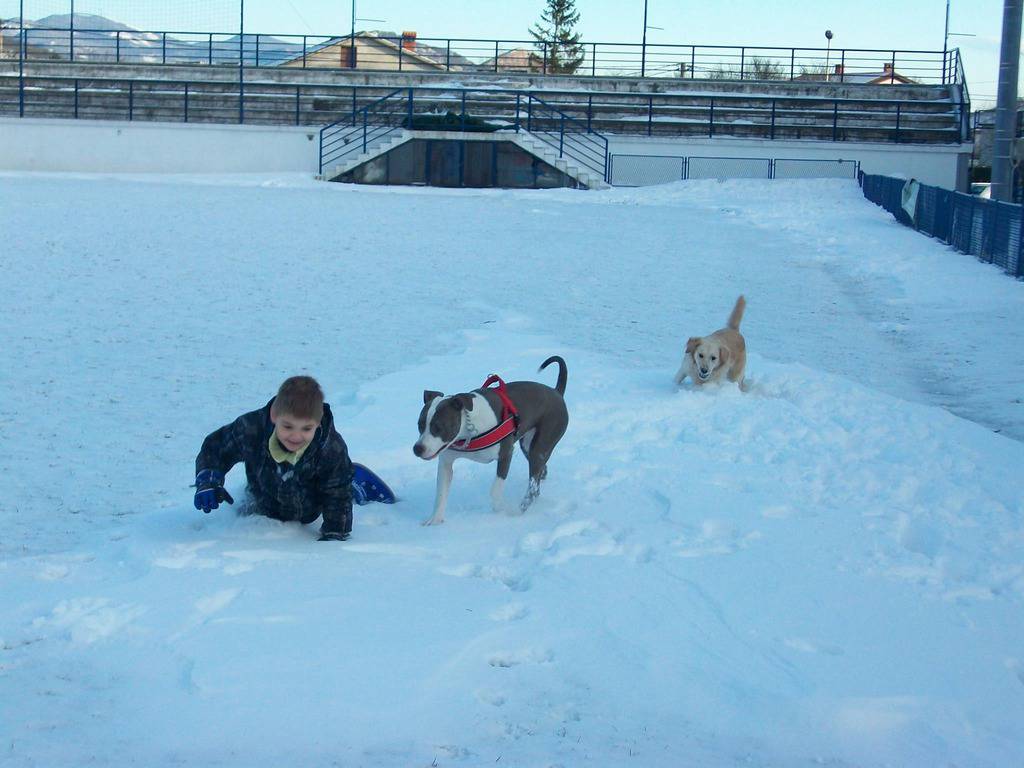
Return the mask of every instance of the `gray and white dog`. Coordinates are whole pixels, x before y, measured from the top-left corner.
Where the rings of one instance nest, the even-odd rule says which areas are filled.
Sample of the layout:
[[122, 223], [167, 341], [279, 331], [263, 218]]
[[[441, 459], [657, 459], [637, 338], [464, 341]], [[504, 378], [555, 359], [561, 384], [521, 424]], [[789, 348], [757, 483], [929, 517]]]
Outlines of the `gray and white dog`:
[[[425, 460], [439, 459], [434, 512], [424, 525], [442, 524], [456, 458], [468, 458], [481, 463], [498, 462], [496, 478], [491, 490], [492, 506], [496, 512], [501, 510], [504, 483], [507, 477], [516, 441], [529, 461], [529, 486], [519, 508], [524, 512], [539, 493], [539, 487], [547, 472], [547, 462], [568, 425], [568, 411], [563, 397], [567, 379], [567, 365], [561, 356], [551, 356], [540, 366], [539, 371], [555, 362], [560, 366], [555, 388], [533, 381], [513, 381], [506, 384], [492, 376], [481, 389], [446, 397], [438, 391], [424, 391], [424, 405], [419, 416], [418, 426], [420, 435], [413, 448], [415, 455]], [[500, 384], [497, 389], [487, 386], [492, 380]]]

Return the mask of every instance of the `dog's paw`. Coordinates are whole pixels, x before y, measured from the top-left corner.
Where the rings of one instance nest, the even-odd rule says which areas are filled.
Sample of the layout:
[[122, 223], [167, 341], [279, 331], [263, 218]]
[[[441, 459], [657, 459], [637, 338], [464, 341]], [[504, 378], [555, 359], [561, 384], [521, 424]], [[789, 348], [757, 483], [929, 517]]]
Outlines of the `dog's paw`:
[[427, 526], [438, 525], [444, 523], [444, 517], [435, 515], [421, 522], [421, 526]]
[[525, 514], [530, 507], [538, 497], [539, 493], [539, 489], [531, 485], [531, 487], [520, 503], [518, 511], [520, 515]]

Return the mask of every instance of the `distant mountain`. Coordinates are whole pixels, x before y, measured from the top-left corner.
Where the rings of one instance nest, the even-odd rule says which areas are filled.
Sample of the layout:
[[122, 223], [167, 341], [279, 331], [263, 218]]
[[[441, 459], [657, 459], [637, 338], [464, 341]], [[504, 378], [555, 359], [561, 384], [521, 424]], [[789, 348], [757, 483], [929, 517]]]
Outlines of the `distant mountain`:
[[[131, 27], [99, 15], [80, 13], [74, 13], [74, 26], [76, 30], [81, 29], [104, 31], [136, 31]], [[70, 14], [54, 14], [34, 21], [26, 21], [26, 26], [31, 25], [37, 27], [64, 29], [69, 28], [72, 18]]]
[[[220, 33], [197, 33], [186, 37], [143, 31], [96, 14], [74, 13], [74, 61], [113, 61], [148, 64], [216, 64], [238, 66], [239, 36], [222, 29]], [[66, 60], [70, 57], [71, 14], [54, 14], [35, 20], [25, 20], [29, 59]], [[245, 34], [242, 46], [245, 66], [275, 66], [302, 56], [303, 46], [300, 37], [285, 39], [263, 35]], [[473, 69], [474, 62], [453, 50], [416, 41], [411, 49], [418, 55], [443, 65], [447, 64], [455, 68]], [[3, 21], [4, 57], [16, 56], [19, 19], [15, 17]], [[307, 52], [346, 39], [311, 36], [307, 41]], [[402, 35], [393, 31], [371, 31], [358, 34], [385, 38], [400, 45]]]
[[[239, 35], [198, 33], [188, 38], [143, 31], [99, 15], [74, 13], [74, 61], [118, 61], [129, 63], [201, 64], [206, 63], [238, 65]], [[29, 58], [68, 59], [71, 51], [71, 14], [54, 14], [35, 20], [25, 20]], [[273, 66], [301, 55], [303, 44], [261, 35], [245, 34], [242, 45], [245, 66]], [[15, 18], [4, 20], [2, 33], [7, 42], [5, 46], [17, 45], [19, 19]]]

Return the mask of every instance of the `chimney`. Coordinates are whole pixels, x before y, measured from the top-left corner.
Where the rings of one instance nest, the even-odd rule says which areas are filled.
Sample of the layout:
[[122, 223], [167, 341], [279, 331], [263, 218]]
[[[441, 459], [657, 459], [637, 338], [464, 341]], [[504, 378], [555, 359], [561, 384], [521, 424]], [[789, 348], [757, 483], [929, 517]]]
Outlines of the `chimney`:
[[834, 67], [834, 74], [841, 77], [844, 73], [844, 66], [841, 64], [835, 64]]
[[886, 62], [883, 66], [883, 72], [887, 74], [892, 73], [893, 69], [892, 63], [890, 62]]
[[402, 49], [410, 51], [416, 51], [416, 45], [417, 31], [402, 31]]

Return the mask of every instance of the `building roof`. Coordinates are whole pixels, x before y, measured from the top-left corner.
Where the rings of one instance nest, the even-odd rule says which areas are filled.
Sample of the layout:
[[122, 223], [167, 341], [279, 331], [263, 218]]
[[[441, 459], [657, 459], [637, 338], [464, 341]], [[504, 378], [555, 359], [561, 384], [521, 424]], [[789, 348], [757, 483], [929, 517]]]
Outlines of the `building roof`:
[[793, 80], [804, 81], [835, 81], [844, 83], [882, 85], [917, 84], [914, 80], [893, 70], [891, 64], [884, 64], [882, 71], [849, 71], [841, 64], [836, 64], [831, 72], [807, 73], [796, 76]]
[[[407, 57], [427, 66], [439, 69], [445, 69], [444, 55], [447, 51], [440, 51], [440, 60], [438, 60], [438, 49], [417, 43], [415, 38], [408, 38], [404, 36], [387, 32], [359, 31], [355, 36], [359, 42], [364, 42], [391, 50], [397, 58], [400, 48], [403, 59]], [[351, 34], [332, 38], [309, 48], [306, 52], [306, 56], [332, 48], [336, 46], [347, 47], [351, 44]], [[302, 60], [303, 56], [299, 55], [287, 61], [295, 61]], [[412, 40], [412, 46], [401, 44], [407, 40]], [[429, 48], [433, 55], [427, 56], [424, 48]], [[453, 53], [452, 60], [457, 56]]]

